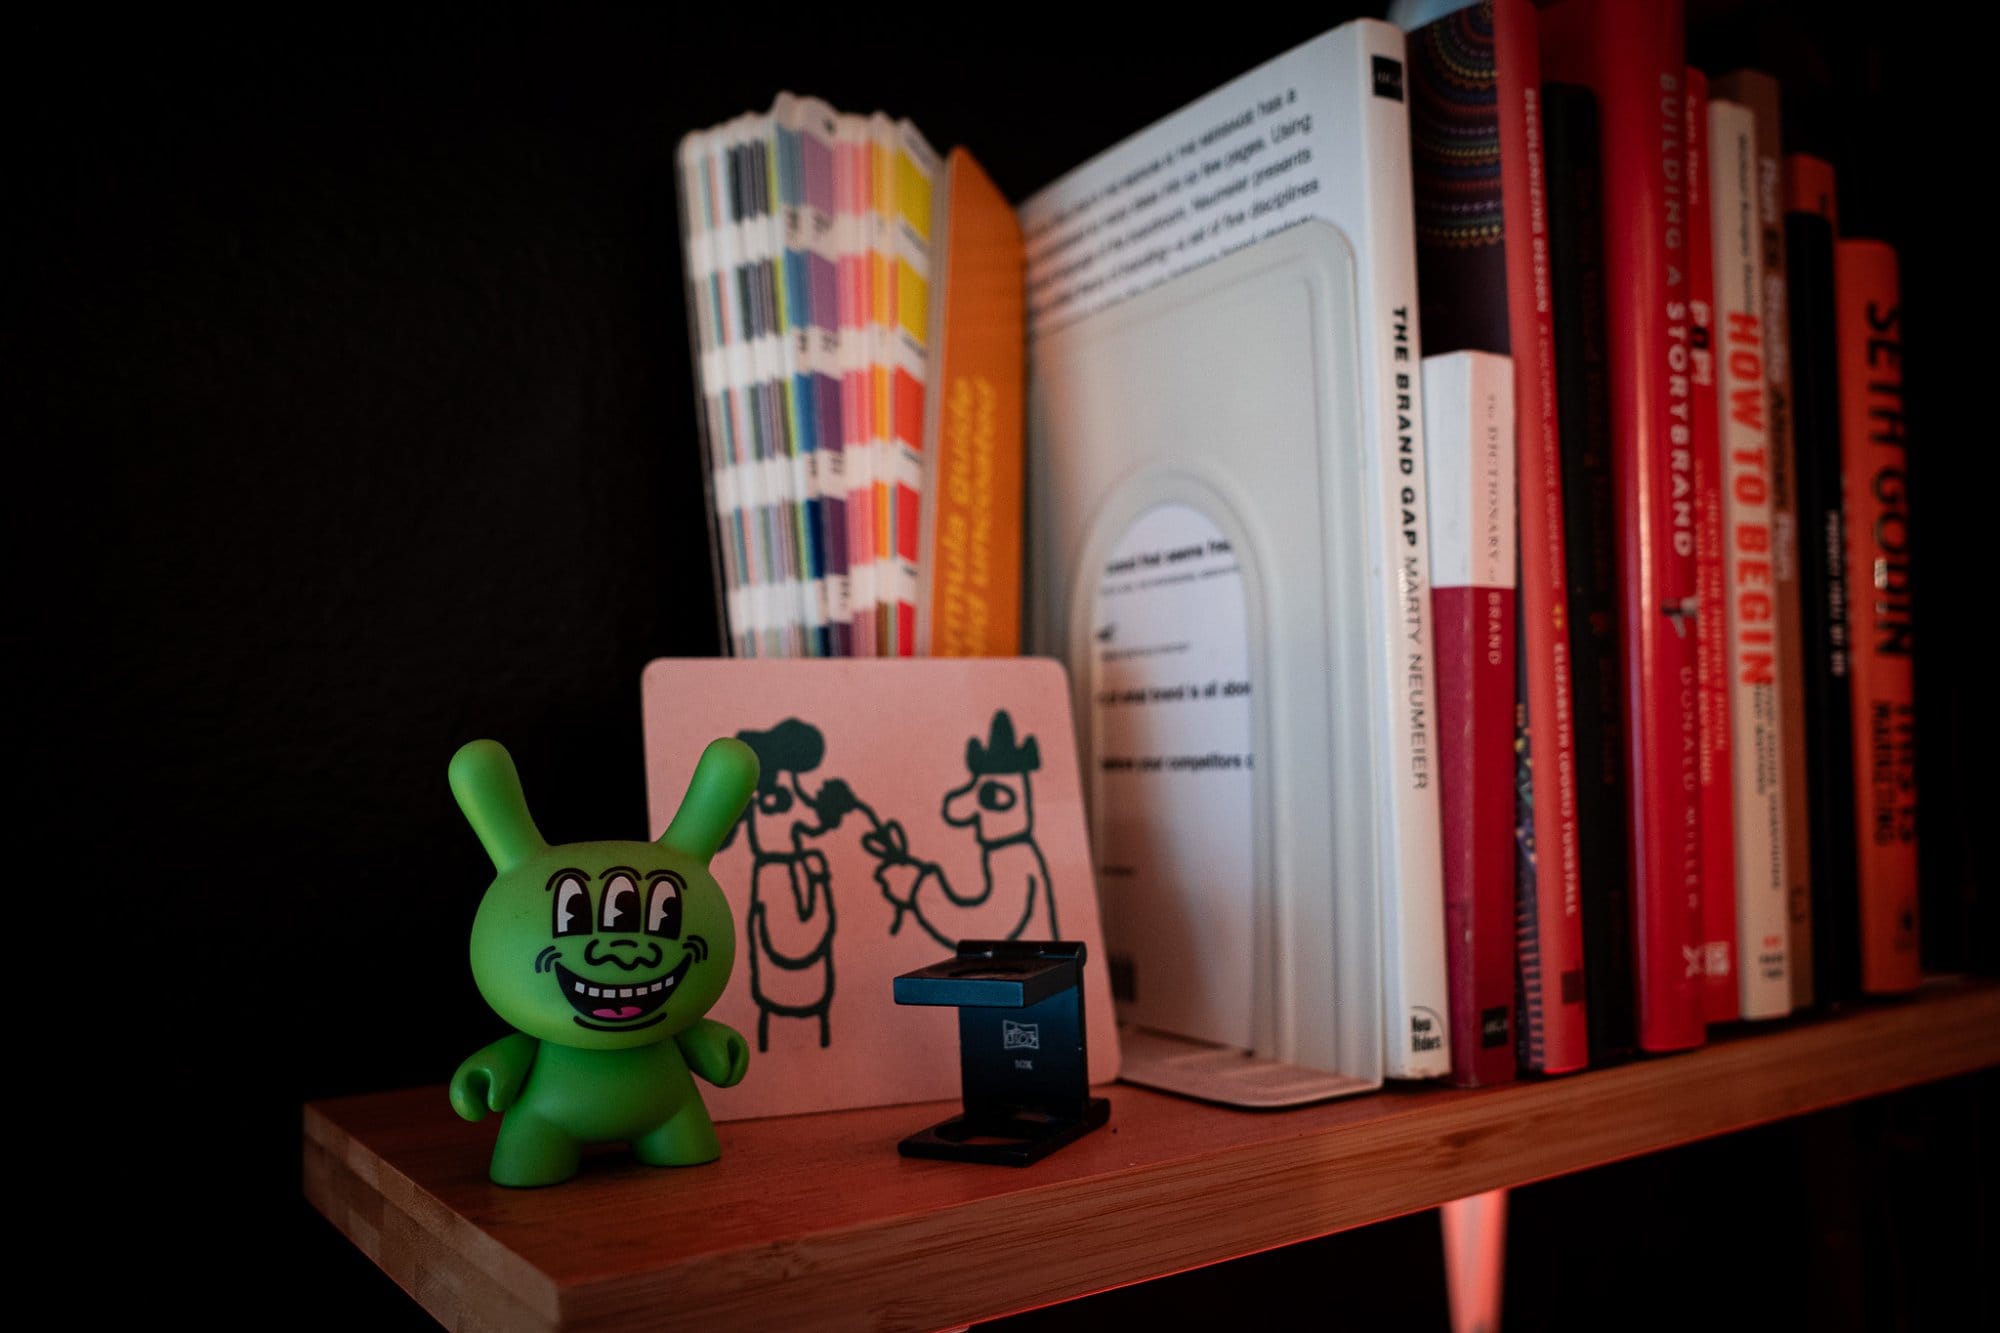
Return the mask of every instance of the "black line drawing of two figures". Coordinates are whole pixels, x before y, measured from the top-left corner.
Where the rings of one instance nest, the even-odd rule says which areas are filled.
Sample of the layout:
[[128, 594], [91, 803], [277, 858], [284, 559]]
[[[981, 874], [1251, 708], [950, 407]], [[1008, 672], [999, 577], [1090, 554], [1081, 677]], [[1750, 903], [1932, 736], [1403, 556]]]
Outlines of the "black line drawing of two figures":
[[820, 1047], [830, 1046], [829, 1013], [834, 992], [835, 901], [828, 858], [817, 845], [853, 816], [866, 823], [859, 844], [875, 858], [874, 881], [895, 910], [889, 933], [898, 935], [908, 917], [948, 950], [962, 938], [1060, 939], [1048, 868], [1035, 839], [1030, 775], [1041, 767], [1035, 737], [1017, 741], [1009, 713], [996, 710], [986, 739], [969, 738], [965, 753], [967, 781], [943, 794], [940, 813], [946, 826], [971, 829], [980, 849], [981, 884], [954, 887], [942, 866], [914, 855], [900, 821], [883, 818], [840, 777], [828, 776], [811, 789], [805, 779], [825, 761], [825, 740], [816, 726], [790, 717], [767, 730], [736, 733], [758, 754], [761, 768], [758, 790], [740, 822], [753, 857], [752, 882], [746, 925], [752, 994], [759, 1008], [757, 1049], [767, 1051], [771, 1017], [817, 1020]]

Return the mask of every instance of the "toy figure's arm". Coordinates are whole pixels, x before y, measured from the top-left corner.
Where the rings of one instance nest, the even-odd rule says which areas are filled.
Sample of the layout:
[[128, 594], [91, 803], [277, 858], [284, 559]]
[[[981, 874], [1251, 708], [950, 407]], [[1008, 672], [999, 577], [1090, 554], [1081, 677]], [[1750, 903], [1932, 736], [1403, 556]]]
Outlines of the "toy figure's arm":
[[732, 1028], [713, 1020], [700, 1019], [674, 1038], [693, 1073], [719, 1087], [730, 1087], [741, 1081], [747, 1071], [749, 1048], [744, 1038]]
[[504, 1113], [513, 1105], [525, 1082], [538, 1050], [539, 1042], [534, 1038], [515, 1032], [477, 1051], [460, 1065], [451, 1080], [449, 1096], [454, 1110], [466, 1121], [479, 1121], [490, 1112]]

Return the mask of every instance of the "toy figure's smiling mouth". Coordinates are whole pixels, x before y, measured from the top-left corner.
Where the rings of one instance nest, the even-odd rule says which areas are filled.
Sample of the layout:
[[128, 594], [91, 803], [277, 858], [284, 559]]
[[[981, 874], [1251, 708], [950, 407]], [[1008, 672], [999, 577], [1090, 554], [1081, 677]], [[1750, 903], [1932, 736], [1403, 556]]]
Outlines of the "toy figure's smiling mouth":
[[657, 1012], [671, 997], [695, 960], [692, 952], [684, 955], [680, 963], [664, 977], [631, 985], [597, 983], [580, 976], [558, 963], [553, 964], [553, 970], [563, 995], [578, 1012], [577, 1023], [586, 1028], [615, 1031], [647, 1026], [665, 1016]]

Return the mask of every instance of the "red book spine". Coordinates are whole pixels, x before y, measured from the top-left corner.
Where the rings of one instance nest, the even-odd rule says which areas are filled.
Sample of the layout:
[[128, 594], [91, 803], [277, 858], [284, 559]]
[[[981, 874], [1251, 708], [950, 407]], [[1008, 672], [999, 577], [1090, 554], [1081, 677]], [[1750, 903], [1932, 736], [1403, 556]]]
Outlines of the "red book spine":
[[1836, 245], [1836, 335], [1839, 347], [1843, 477], [1846, 506], [1850, 664], [1863, 990], [1872, 993], [1910, 991], [1920, 983], [1918, 910], [1913, 647], [1909, 570], [1908, 452], [1904, 436], [1899, 272], [1894, 249], [1878, 240], [1842, 240]]
[[1544, 76], [1590, 87], [1600, 103], [1607, 328], [1625, 695], [1627, 797], [1639, 1042], [1647, 1052], [1690, 1048], [1706, 1039], [1699, 958], [1702, 940], [1697, 619], [1687, 225], [1684, 18], [1679, 0], [1646, 4], [1565, 0], [1542, 13]]
[[1696, 572], [1701, 614], [1697, 622], [1697, 652], [1702, 854], [1701, 891], [1703, 912], [1702, 953], [1704, 1016], [1707, 1023], [1733, 1021], [1741, 1015], [1736, 966], [1737, 947], [1734, 782], [1726, 589], [1725, 522], [1718, 376], [1711, 200], [1709, 194], [1708, 95], [1706, 74], [1687, 69], [1686, 128], [1688, 149], [1687, 204], [1691, 399], [1693, 406]]
[[1493, 12], [1507, 275], [1509, 340], [1513, 355], [1520, 566], [1520, 662], [1532, 730], [1539, 966], [1542, 985], [1538, 1073], [1579, 1071], [1588, 1063], [1588, 1036], [1576, 788], [1562, 479], [1541, 116], [1541, 73], [1537, 14], [1528, 0], [1495, 0]]
[[1441, 829], [1443, 834], [1453, 1083], [1470, 1087], [1513, 1080], [1516, 1060], [1511, 1028], [1515, 992], [1513, 938], [1508, 928], [1513, 916], [1513, 726], [1515, 589], [1435, 586], [1433, 591], [1438, 640]]
[[1511, 1080], [1517, 1068], [1512, 1023], [1515, 994], [1514, 911], [1516, 616], [1515, 428], [1512, 367], [1506, 357], [1474, 350], [1424, 358], [1423, 369], [1429, 474], [1434, 624], [1437, 638], [1439, 791], [1453, 1082], [1467, 1086]]

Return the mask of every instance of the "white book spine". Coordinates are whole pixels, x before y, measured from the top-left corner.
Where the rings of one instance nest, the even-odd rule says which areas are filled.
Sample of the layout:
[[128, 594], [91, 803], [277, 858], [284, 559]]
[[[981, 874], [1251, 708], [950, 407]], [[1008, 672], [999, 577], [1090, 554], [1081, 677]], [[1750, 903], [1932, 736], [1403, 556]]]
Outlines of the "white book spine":
[[[1376, 325], [1363, 330], [1365, 416], [1369, 471], [1381, 489], [1371, 550], [1385, 565], [1371, 572], [1370, 609], [1383, 671], [1391, 685], [1391, 708], [1376, 719], [1387, 754], [1388, 799], [1381, 803], [1384, 886], [1385, 1072], [1392, 1078], [1429, 1078], [1449, 1074], [1448, 993], [1444, 923], [1440, 811], [1432, 763], [1435, 741], [1435, 667], [1426, 522], [1426, 477], [1408, 110], [1402, 85], [1406, 46], [1403, 32], [1385, 23], [1356, 22], [1351, 68], [1346, 84], [1362, 134], [1337, 140], [1331, 172], [1360, 184], [1365, 210], [1357, 278], [1363, 319]], [[1342, 161], [1341, 146], [1355, 150], [1351, 160]], [[1394, 78], [1393, 100], [1381, 85]]]
[[1515, 589], [1517, 585], [1516, 430], [1512, 357], [1483, 351], [1465, 350], [1426, 357], [1423, 365], [1431, 471], [1429, 492], [1431, 527], [1432, 578], [1437, 588]]
[[1756, 125], [1749, 107], [1714, 99], [1709, 108], [1711, 194], [1724, 489], [1726, 626], [1728, 635], [1734, 792], [1739, 1004], [1745, 1019], [1780, 1017], [1790, 1012], [1788, 873], [1780, 691], [1786, 678], [1776, 620], [1776, 560], [1766, 372], [1770, 336], [1762, 294], [1762, 228], [1757, 181]]
[[1449, 1046], [1439, 809], [1432, 763], [1435, 709], [1420, 357], [1404, 35], [1388, 23], [1358, 19], [1297, 47], [1109, 149], [1030, 199], [1020, 210], [1027, 250], [1030, 343], [1043, 334], [1313, 217], [1340, 226], [1357, 255], [1366, 485], [1370, 488], [1367, 589], [1375, 764], [1383, 786], [1376, 808], [1382, 852], [1375, 891], [1380, 895], [1387, 1073], [1416, 1079], [1448, 1073]]

